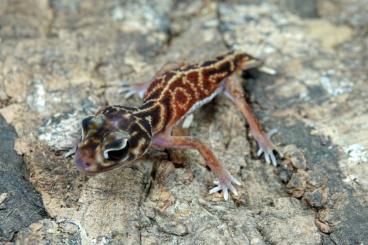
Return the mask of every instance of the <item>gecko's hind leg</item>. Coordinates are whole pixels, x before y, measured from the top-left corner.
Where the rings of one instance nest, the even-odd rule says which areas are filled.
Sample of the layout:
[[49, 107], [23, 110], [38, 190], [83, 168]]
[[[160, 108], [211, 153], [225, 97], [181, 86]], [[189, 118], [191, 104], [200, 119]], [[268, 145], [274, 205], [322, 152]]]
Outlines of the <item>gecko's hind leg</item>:
[[[276, 156], [275, 158], [274, 152], [278, 152], [279, 155], [282, 156], [281, 152], [275, 146], [270, 139], [271, 134], [267, 135], [262, 129], [261, 126], [253, 113], [251, 108], [245, 99], [244, 92], [240, 84], [240, 77], [236, 74], [235, 73], [225, 81], [225, 94], [234, 102], [248, 122], [250, 128], [250, 132], [257, 142], [259, 147], [257, 154], [259, 156], [263, 154], [267, 163], [277, 166]], [[271, 130], [272, 134], [275, 133], [274, 130]]]

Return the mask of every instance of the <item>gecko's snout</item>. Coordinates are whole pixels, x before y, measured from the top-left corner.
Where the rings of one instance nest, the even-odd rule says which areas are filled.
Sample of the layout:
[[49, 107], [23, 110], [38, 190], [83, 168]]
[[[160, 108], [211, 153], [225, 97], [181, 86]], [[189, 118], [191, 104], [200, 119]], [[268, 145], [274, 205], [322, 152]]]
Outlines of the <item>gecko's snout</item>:
[[94, 154], [93, 156], [92, 152], [87, 149], [81, 148], [77, 148], [75, 156], [75, 162], [77, 169], [84, 173], [85, 174], [89, 175], [93, 175], [99, 172], [101, 172], [99, 168], [99, 163], [98, 165], [95, 159], [94, 158]]
[[92, 164], [89, 162], [83, 161], [81, 157], [80, 153], [77, 149], [75, 156], [75, 162], [77, 167], [82, 170], [86, 171], [90, 168]]

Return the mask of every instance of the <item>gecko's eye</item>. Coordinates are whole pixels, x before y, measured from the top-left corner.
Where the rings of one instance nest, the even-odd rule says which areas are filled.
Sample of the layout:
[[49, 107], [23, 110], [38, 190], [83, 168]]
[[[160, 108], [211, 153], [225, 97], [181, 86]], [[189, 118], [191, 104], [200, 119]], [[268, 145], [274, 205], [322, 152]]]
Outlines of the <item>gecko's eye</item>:
[[103, 153], [105, 159], [115, 161], [119, 161], [126, 158], [128, 156], [129, 144], [128, 140], [126, 139], [122, 139], [111, 143], [105, 146], [105, 149]]
[[128, 157], [129, 149], [129, 136], [126, 132], [122, 131], [111, 132], [108, 136], [107, 135], [104, 141], [104, 148], [103, 155], [104, 159], [114, 161], [120, 161], [125, 159]]

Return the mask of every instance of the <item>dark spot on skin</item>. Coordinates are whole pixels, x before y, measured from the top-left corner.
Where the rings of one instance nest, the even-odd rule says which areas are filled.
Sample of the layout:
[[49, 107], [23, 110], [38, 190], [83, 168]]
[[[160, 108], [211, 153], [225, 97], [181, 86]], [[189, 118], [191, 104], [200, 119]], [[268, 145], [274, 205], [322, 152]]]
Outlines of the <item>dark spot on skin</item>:
[[214, 68], [207, 68], [202, 70], [202, 73], [205, 80], [206, 80], [211, 76], [216, 74], [220, 72], [222, 72], [222, 71], [217, 69], [213, 67]]
[[228, 54], [224, 55], [218, 56], [216, 58], [217, 61], [223, 60]]
[[222, 60], [228, 56], [233, 54], [236, 52], [233, 51], [231, 51], [226, 54], [219, 56], [218, 56], [215, 58], [219, 61], [220, 60]]
[[150, 125], [148, 121], [144, 119], [140, 119], [139, 121], [140, 125], [150, 134], [151, 137], [151, 132], [152, 130]]
[[172, 79], [172, 77], [176, 75], [176, 73], [174, 72], [168, 71], [166, 72], [165, 72], [163, 76], [164, 76], [164, 82], [167, 82]]
[[190, 82], [195, 83], [198, 81], [198, 72], [191, 72], [187, 74], [187, 78]]
[[157, 89], [157, 90], [153, 92], [151, 91], [147, 91], [146, 95], [147, 93], [147, 95], [144, 99], [144, 101], [155, 99], [159, 98], [161, 94], [162, 89]]
[[165, 112], [164, 115], [164, 125], [168, 125], [166, 124], [170, 121], [172, 114], [172, 110], [171, 108], [172, 100], [171, 96], [167, 95], [168, 96], [164, 96], [164, 97], [161, 101], [161, 103], [164, 107]]
[[231, 66], [230, 62], [224, 62], [226, 63], [222, 63], [218, 69], [220, 72], [231, 72]]
[[206, 61], [201, 64], [201, 66], [205, 66], [203, 67], [207, 66], [210, 66], [217, 63], [217, 61], [216, 60], [212, 60], [210, 61]]
[[188, 96], [182, 91], [181, 90], [177, 90], [175, 93], [175, 101], [180, 105], [186, 104], [188, 101]]
[[199, 68], [198, 67], [197, 65], [190, 65], [180, 68], [181, 71], [187, 71], [195, 69]]
[[137, 147], [138, 145], [138, 140], [143, 136], [140, 134], [138, 134], [134, 136], [129, 139], [129, 144], [131, 149], [133, 149]]

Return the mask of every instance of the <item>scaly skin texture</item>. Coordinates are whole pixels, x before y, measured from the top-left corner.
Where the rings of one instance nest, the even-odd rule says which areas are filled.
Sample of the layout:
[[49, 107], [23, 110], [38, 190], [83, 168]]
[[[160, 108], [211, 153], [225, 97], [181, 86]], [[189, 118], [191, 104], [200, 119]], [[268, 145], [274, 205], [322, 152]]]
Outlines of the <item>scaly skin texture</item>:
[[209, 101], [222, 91], [235, 103], [249, 123], [251, 133], [256, 140], [260, 148], [258, 152], [259, 155], [263, 153], [267, 162], [271, 162], [276, 166], [276, 160], [274, 154], [275, 148], [268, 136], [264, 133], [246, 101], [240, 83], [240, 71], [261, 66], [261, 62], [245, 53], [230, 53], [212, 60], [193, 65], [179, 64], [169, 64], [164, 66], [155, 76], [151, 82], [139, 84], [123, 88], [129, 94], [137, 93], [144, 96], [142, 105], [137, 107], [115, 106], [109, 106], [101, 109], [93, 116], [85, 118], [82, 122], [83, 135], [81, 141], [78, 145], [76, 153], [76, 162], [78, 167], [89, 173], [96, 173], [110, 170], [127, 162], [135, 160], [144, 155], [149, 147], [158, 148], [171, 148], [194, 149], [198, 150], [210, 168], [218, 177], [217, 186], [210, 191], [210, 193], [222, 191], [226, 200], [230, 191], [237, 194], [234, 184], [241, 185], [222, 165], [210, 149], [198, 139], [183, 136], [177, 137], [171, 135], [172, 128], [187, 115]]

